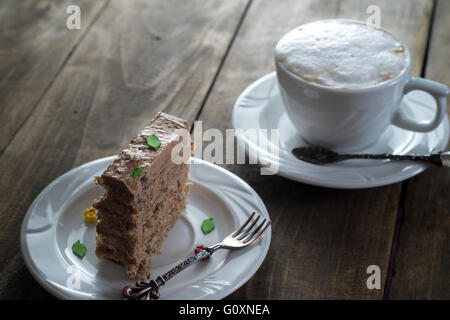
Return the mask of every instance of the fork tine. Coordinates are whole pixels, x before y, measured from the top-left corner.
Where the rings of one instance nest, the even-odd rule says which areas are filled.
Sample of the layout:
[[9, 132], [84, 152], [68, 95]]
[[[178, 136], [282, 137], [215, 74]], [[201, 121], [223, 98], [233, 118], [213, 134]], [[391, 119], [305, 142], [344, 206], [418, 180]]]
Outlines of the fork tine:
[[232, 237], [235, 237], [241, 233], [243, 229], [244, 229], [254, 216], [255, 214], [255, 212], [253, 212], [245, 222], [237, 229], [236, 230], [232, 232]]
[[[271, 222], [269, 219], [267, 223], [266, 222], [267, 219], [265, 218], [258, 226], [251, 235], [248, 236], [243, 242], [246, 244], [250, 244], [257, 240], [267, 229]], [[265, 224], [264, 228], [263, 228], [261, 227]], [[261, 232], [260, 229], [262, 228]], [[257, 232], [259, 231], [259, 233]], [[249, 242], [251, 243], [248, 243]]]
[[239, 237], [241, 238], [237, 240], [243, 240], [244, 243], [248, 242], [259, 230], [264, 223], [265, 223], [266, 219], [264, 219], [257, 227], [257, 228], [253, 230], [251, 234], [249, 233], [247, 233], [246, 237]]
[[248, 235], [256, 224], [257, 222], [260, 218], [259, 214], [256, 218], [248, 228], [237, 238], [237, 240], [241, 240], [246, 237], [248, 236]]
[[259, 239], [267, 229], [270, 226], [271, 222], [270, 220], [269, 220], [265, 227], [256, 235], [257, 236], [253, 238], [247, 245], [250, 245]]

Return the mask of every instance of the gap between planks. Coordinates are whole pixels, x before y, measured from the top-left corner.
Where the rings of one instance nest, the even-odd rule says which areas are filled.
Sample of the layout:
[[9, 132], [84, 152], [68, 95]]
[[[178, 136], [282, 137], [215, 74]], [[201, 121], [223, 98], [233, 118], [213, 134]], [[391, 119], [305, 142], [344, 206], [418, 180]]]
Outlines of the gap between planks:
[[25, 117], [21, 123], [14, 132], [2, 150], [0, 150], [0, 158], [7, 149], [17, 134], [22, 128], [23, 126], [34, 112], [37, 107], [41, 102], [51, 88], [74, 53], [80, 44], [84, 39], [101, 15], [105, 10], [111, 0], [105, 0], [105, 2], [98, 12], [95, 15], [86, 28], [77, 42], [75, 42], [73, 46], [70, 50], [67, 55], [64, 59], [61, 65], [57, 70], [55, 74], [43, 91], [31, 109]]
[[194, 122], [191, 127], [191, 133], [193, 132], [194, 126], [195, 121], [199, 119], [204, 107], [206, 104], [211, 93], [213, 89], [217, 79], [221, 71], [227, 57], [237, 36], [246, 17], [253, 0], [249, 0], [240, 18], [237, 26], [228, 45], [224, 54], [222, 57], [216, 72], [206, 93], [201, 103], [198, 111], [194, 119]]
[[[402, 182], [402, 185], [400, 194], [399, 207], [398, 207], [392, 242], [388, 268], [385, 283], [383, 294], [383, 300], [389, 300], [392, 281], [392, 279], [395, 273], [395, 260], [397, 255], [399, 242], [399, 238], [401, 230], [403, 223], [404, 216], [406, 215], [406, 198], [410, 179]], [[422, 67], [420, 77], [425, 77], [431, 41], [437, 5], [436, 0], [432, 0], [432, 5], [428, 28], [427, 39], [425, 50], [422, 62]]]

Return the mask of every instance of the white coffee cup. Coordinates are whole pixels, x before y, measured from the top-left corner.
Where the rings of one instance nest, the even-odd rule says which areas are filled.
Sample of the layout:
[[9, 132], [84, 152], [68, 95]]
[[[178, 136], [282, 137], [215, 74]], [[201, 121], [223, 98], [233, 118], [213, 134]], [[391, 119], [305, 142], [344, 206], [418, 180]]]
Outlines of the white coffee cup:
[[[449, 92], [448, 87], [435, 81], [410, 76], [412, 60], [410, 52], [406, 44], [387, 31], [383, 30], [397, 39], [404, 47], [409, 57], [407, 65], [402, 72], [392, 79], [369, 87], [359, 88], [342, 89], [306, 81], [299, 76], [290, 71], [281, 63], [275, 59], [276, 71], [279, 87], [288, 117], [301, 135], [308, 143], [333, 149], [337, 151], [354, 151], [367, 147], [375, 142], [380, 135], [392, 124], [405, 129], [418, 132], [427, 132], [435, 129], [445, 119], [446, 109], [446, 97]], [[436, 112], [433, 119], [427, 123], [413, 121], [404, 116], [400, 107], [403, 96], [413, 90], [423, 90], [433, 96], [437, 104]], [[349, 20], [343, 20], [348, 22], [366, 24], [364, 22]], [[341, 18], [335, 21], [343, 21]]]

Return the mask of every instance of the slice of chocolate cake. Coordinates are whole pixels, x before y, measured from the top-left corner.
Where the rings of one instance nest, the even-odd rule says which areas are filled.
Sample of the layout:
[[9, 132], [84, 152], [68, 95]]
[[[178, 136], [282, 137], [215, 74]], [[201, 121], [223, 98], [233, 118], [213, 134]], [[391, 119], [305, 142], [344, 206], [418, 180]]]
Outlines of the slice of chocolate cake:
[[[100, 177], [95, 177], [94, 181], [104, 189], [104, 195], [93, 204], [98, 211], [97, 238], [96, 256], [103, 259], [109, 259], [123, 264], [129, 277], [147, 281], [150, 276], [151, 257], [155, 254], [160, 253], [161, 247], [170, 230], [175, 224], [187, 202], [186, 197], [190, 187], [188, 180], [189, 162], [180, 160], [190, 158], [190, 146], [189, 125], [185, 120], [160, 112], [155, 117], [117, 156]], [[177, 161], [173, 161], [172, 153], [178, 157]], [[188, 153], [183, 154], [183, 150]]]

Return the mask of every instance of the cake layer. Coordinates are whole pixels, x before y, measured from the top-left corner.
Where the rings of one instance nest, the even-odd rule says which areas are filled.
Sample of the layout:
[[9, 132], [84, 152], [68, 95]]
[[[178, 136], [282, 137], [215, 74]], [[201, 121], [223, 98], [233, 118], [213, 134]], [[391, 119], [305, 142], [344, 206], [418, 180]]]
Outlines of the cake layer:
[[[146, 205], [148, 211], [142, 214], [130, 215], [126, 215], [128, 208], [119, 203], [113, 198], [107, 197], [95, 203], [94, 206], [98, 211], [98, 217], [100, 222], [97, 226], [97, 232], [104, 230], [115, 231], [134, 240], [133, 238], [141, 238], [145, 231], [143, 227], [150, 228], [158, 207], [162, 202], [173, 201], [177, 201], [176, 197], [181, 197], [181, 200], [185, 198], [183, 186], [187, 183], [187, 175], [180, 175], [179, 179], [171, 181], [171, 185], [167, 185], [168, 181], [164, 181], [164, 177], [158, 180], [154, 183], [154, 190], [148, 195], [154, 200]], [[181, 165], [172, 170], [176, 173], [182, 173], [184, 169]], [[153, 194], [159, 195], [154, 198]]]
[[[190, 187], [190, 183], [188, 183], [183, 186], [179, 186], [176, 184], [167, 191], [167, 196], [159, 200], [155, 205], [154, 211], [138, 227], [134, 228], [125, 229], [121, 223], [121, 221], [114, 218], [110, 220], [108, 219], [102, 218], [101, 223], [97, 223], [97, 233], [120, 238], [123, 246], [129, 251], [133, 252], [147, 242], [152, 230], [157, 230], [163, 227], [167, 218], [171, 213], [166, 213], [165, 207], [178, 206], [178, 203], [185, 204], [186, 200], [186, 196]], [[108, 211], [99, 210], [99, 217], [101, 217]], [[109, 218], [114, 217], [110, 214], [106, 214]], [[172, 201], [168, 201], [170, 195]]]
[[[146, 216], [154, 210], [155, 205], [158, 201], [154, 200], [164, 197], [167, 197], [166, 192], [172, 183], [184, 184], [187, 180], [187, 173], [189, 169], [189, 164], [174, 165], [169, 162], [167, 169], [163, 171], [161, 175], [148, 181], [150, 185], [143, 193], [138, 201], [127, 202], [119, 197], [108, 189], [102, 198], [94, 203], [94, 207], [100, 210], [106, 209], [110, 214], [116, 216], [120, 215], [121, 222], [125, 221], [135, 226], [139, 225], [143, 221], [138, 221], [139, 217], [135, 215], [138, 213], [142, 213]], [[173, 177], [178, 177], [178, 179], [173, 179]], [[105, 216], [104, 218], [109, 218]]]
[[[100, 177], [95, 177], [94, 181], [104, 189], [104, 195], [93, 204], [98, 211], [97, 238], [96, 254], [100, 258], [113, 260], [123, 264], [129, 277], [145, 280], [150, 276], [150, 266], [151, 256], [159, 252], [163, 242], [169, 231], [175, 224], [186, 204], [186, 198], [190, 185], [188, 181], [189, 164], [184, 160], [188, 160], [190, 155], [190, 145], [189, 126], [186, 121], [163, 113], [158, 113], [155, 117], [117, 156]], [[161, 142], [156, 144], [152, 141]]]
[[96, 253], [99, 258], [110, 259], [121, 263], [125, 265], [127, 273], [130, 277], [136, 277], [142, 280], [147, 280], [150, 275], [149, 270], [146, 266], [150, 267], [150, 257], [154, 254], [159, 253], [163, 242], [166, 238], [170, 229], [174, 226], [186, 204], [185, 195], [189, 192], [190, 184], [186, 184], [183, 191], [180, 192], [178, 201], [163, 202], [155, 213], [155, 219], [153, 219], [151, 228], [146, 228], [143, 237], [137, 242], [130, 241], [130, 237], [125, 237], [121, 234], [115, 233], [108, 229], [103, 230], [97, 233], [97, 246]]

